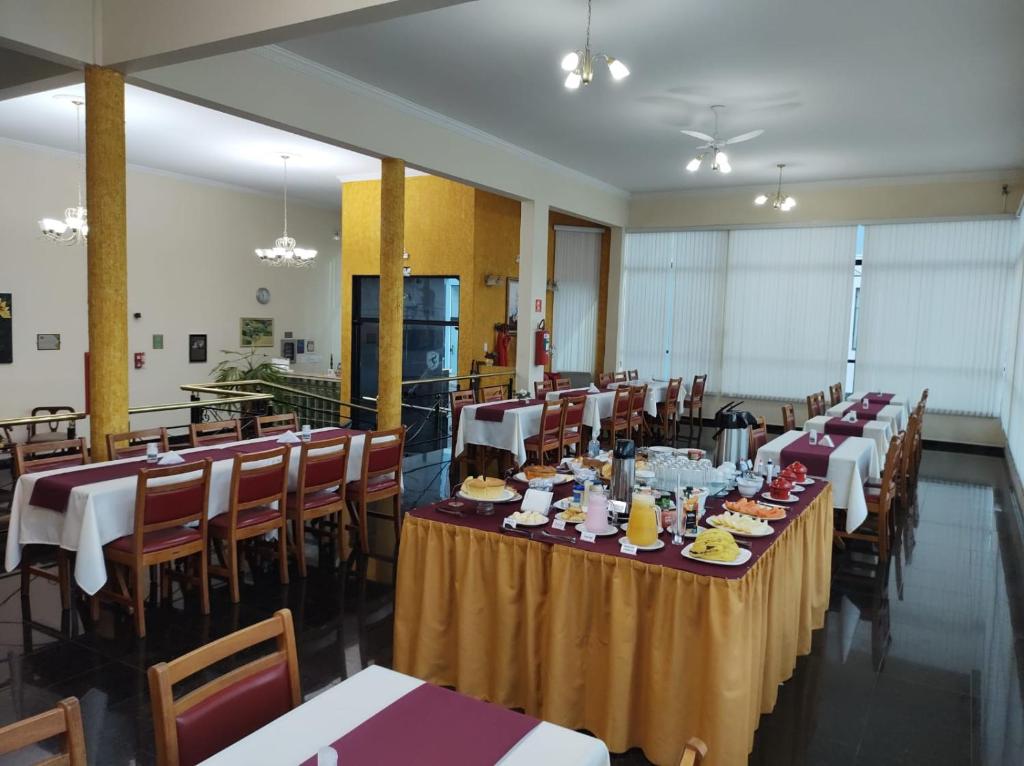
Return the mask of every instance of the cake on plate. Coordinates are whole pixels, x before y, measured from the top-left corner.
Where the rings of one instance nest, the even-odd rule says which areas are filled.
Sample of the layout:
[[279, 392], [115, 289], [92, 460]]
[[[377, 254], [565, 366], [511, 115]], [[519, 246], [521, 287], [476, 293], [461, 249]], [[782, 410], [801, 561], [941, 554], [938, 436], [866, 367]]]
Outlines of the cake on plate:
[[462, 492], [466, 495], [474, 499], [483, 500], [495, 500], [503, 497], [506, 489], [506, 483], [502, 479], [480, 476], [467, 478], [462, 485]]

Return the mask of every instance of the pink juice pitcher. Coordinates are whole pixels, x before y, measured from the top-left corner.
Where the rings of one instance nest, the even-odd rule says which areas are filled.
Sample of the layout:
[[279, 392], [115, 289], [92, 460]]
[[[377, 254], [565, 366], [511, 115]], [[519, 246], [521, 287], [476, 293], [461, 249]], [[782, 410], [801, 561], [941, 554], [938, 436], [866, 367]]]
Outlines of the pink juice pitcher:
[[608, 505], [607, 498], [602, 492], [592, 489], [588, 498], [584, 527], [587, 531], [596, 532], [602, 532], [608, 528]]

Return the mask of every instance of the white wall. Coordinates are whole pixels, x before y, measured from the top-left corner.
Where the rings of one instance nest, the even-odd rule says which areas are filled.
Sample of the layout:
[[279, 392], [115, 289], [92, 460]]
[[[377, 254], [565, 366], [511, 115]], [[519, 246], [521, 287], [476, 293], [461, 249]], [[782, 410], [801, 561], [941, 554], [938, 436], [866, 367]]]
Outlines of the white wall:
[[[308, 270], [275, 269], [256, 262], [252, 248], [270, 244], [281, 232], [281, 199], [199, 181], [133, 168], [128, 170], [129, 352], [145, 351], [146, 369], [129, 371], [131, 406], [186, 401], [180, 384], [208, 380], [210, 370], [220, 358], [219, 349], [237, 349], [241, 316], [274, 317], [276, 354], [284, 330], [317, 341], [325, 366], [333, 350], [336, 360], [340, 351], [338, 289], [339, 243], [334, 240], [339, 211], [290, 204], [288, 226], [301, 245], [318, 249], [317, 265]], [[0, 365], [0, 417], [15, 417], [42, 403], [84, 406], [83, 354], [87, 349], [86, 249], [53, 245], [39, 236], [35, 221], [44, 215], [58, 217], [73, 198], [77, 163], [73, 155], [27, 145], [0, 142], [0, 234], [4, 245], [0, 255], [0, 291], [13, 293], [13, 365]], [[208, 334], [209, 362], [190, 365], [187, 352], [188, 333]], [[133, 417], [132, 427], [188, 422], [187, 411]], [[61, 333], [61, 351], [36, 351], [36, 333]], [[273, 293], [269, 306], [259, 306], [254, 294], [263, 285]], [[164, 350], [152, 349], [152, 334], [164, 334]]]

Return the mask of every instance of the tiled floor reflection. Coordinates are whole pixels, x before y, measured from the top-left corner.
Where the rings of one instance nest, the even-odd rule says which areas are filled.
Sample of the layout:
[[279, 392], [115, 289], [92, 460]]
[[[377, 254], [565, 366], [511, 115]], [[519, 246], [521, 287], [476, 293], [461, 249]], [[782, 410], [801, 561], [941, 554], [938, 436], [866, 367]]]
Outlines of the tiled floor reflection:
[[[757, 765], [898, 764], [1017, 766], [1024, 761], [1024, 711], [1021, 684], [1024, 650], [1024, 547], [1008, 493], [1006, 466], [1001, 459], [937, 452], [925, 453], [917, 512], [900, 516], [900, 546], [889, 567], [881, 570], [865, 551], [849, 550], [836, 556], [831, 603], [824, 628], [815, 634], [813, 653], [800, 659], [793, 677], [781, 687], [777, 708], [761, 720], [750, 762]], [[81, 699], [91, 764], [149, 764], [155, 761], [145, 668], [263, 618], [284, 605], [294, 610], [303, 692], [309, 696], [372, 663], [391, 663], [392, 594], [385, 587], [371, 587], [361, 605], [358, 590], [331, 570], [313, 568], [309, 578], [280, 587], [273, 569], [257, 569], [244, 586], [241, 605], [231, 605], [222, 586], [214, 589], [212, 615], [203, 619], [191, 597], [147, 610], [148, 638], [136, 641], [128, 619], [106, 608], [98, 625], [88, 626], [86, 608], [61, 617], [56, 589], [50, 582], [33, 581], [30, 614], [23, 614], [17, 577], [0, 577], [0, 724], [41, 711], [68, 694]], [[405, 503], [414, 505], [433, 500], [448, 480], [442, 453], [430, 453], [406, 458]], [[641, 753], [634, 751], [612, 757], [615, 764], [647, 764]]]

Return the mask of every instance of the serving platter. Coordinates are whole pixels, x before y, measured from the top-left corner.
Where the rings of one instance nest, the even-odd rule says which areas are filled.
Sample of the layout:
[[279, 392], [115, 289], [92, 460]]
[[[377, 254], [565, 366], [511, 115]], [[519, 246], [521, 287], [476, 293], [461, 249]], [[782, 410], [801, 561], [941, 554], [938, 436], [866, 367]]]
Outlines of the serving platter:
[[748, 562], [752, 556], [752, 550], [740, 547], [738, 557], [731, 562], [713, 560], [702, 558], [691, 554], [690, 550], [693, 544], [692, 543], [685, 546], [681, 551], [681, 555], [687, 558], [695, 561], [701, 563], [725, 566], [740, 566]]
[[460, 498], [477, 502], [507, 503], [517, 501], [522, 499], [522, 495], [512, 490], [506, 488], [500, 496], [496, 498], [482, 498], [466, 493], [461, 489], [457, 493]]

